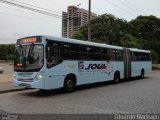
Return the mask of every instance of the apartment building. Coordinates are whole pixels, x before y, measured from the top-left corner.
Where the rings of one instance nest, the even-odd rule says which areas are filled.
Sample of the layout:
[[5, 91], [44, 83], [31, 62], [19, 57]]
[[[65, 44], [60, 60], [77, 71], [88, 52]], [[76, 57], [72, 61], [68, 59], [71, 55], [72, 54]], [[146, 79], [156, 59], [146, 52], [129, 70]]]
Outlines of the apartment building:
[[[85, 25], [88, 24], [88, 10], [82, 9], [81, 7], [81, 9], [77, 7], [73, 6], [68, 6], [67, 12], [62, 12], [62, 37], [66, 37], [69, 38], [73, 36], [73, 34], [74, 34], [79, 31], [80, 27]], [[92, 19], [97, 16], [96, 14], [91, 12], [91, 19]]]

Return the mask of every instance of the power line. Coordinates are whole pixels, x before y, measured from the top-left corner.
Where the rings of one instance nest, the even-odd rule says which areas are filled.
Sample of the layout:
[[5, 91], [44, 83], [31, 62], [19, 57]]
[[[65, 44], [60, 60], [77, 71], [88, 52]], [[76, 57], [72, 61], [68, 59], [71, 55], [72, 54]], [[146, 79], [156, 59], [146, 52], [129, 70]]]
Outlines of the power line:
[[109, 0], [104, 0], [107, 2], [111, 4], [117, 8], [121, 9], [123, 11], [128, 14], [133, 16], [136, 17], [135, 15], [123, 8], [113, 2], [112, 2]]
[[133, 7], [134, 9], [140, 11], [145, 14], [145, 12], [140, 9], [130, 2], [131, 1], [126, 0], [126, 3]]
[[[0, 5], [0, 8], [2, 8], [2, 10], [0, 10], [0, 11], [5, 11], [4, 9], [8, 9], [11, 10], [11, 9], [15, 11], [18, 11], [18, 12], [23, 12], [24, 15], [22, 16], [21, 15], [17, 15], [17, 14], [11, 14], [12, 13], [0, 12], [0, 16], [2, 14], [2, 15], [11, 15], [11, 16], [15, 16], [15, 17], [24, 17], [24, 18], [31, 18], [32, 19], [32, 18], [36, 20], [44, 20], [45, 21], [51, 22], [51, 21], [53, 22], [52, 20], [54, 20], [53, 18], [52, 20], [48, 20], [48, 18], [51, 19], [51, 18], [49, 18], [50, 16], [47, 16], [47, 19], [43, 19], [44, 17], [42, 16], [43, 14], [42, 15], [38, 15], [38, 18], [37, 15], [34, 15], [34, 17], [29, 17], [28, 15], [30, 14], [26, 14], [26, 13], [31, 13], [31, 12], [33, 13], [32, 11], [24, 11], [23, 9], [21, 10], [20, 9], [16, 9], [11, 6], [11, 7], [10, 6], [8, 7], [8, 6], [2, 6]], [[25, 12], [25, 13], [24, 12]], [[42, 19], [41, 19], [42, 18]]]
[[0, 15], [4, 15], [18, 17], [28, 19], [41, 21], [50, 22], [54, 22], [50, 20], [51, 21], [44, 19], [42, 19], [31, 17], [22, 16], [8, 13], [0, 12]]
[[[9, 9], [10, 11], [11, 9], [15, 11], [18, 11], [18, 12], [23, 12], [23, 14], [29, 13], [30, 14], [30, 13], [34, 13], [32, 11], [29, 11], [28, 10], [26, 11], [27, 10], [20, 9], [16, 7], [16, 8], [15, 7], [14, 8], [12, 6], [1, 6], [1, 4], [0, 4], [0, 8], [4, 8], [4, 9], [2, 9], [2, 11], [6, 11], [4, 9]], [[3, 3], [2, 3], [3, 4]], [[25, 12], [25, 13], [24, 12]], [[49, 17], [49, 16], [48, 16]]]
[[21, 4], [22, 4], [34, 7], [40, 9], [46, 10], [52, 12], [58, 13], [59, 14], [63, 14], [60, 12], [56, 12], [58, 11], [51, 10], [37, 6], [25, 3], [18, 1], [14, 0], [10, 0]]
[[118, 0], [121, 4], [127, 7], [131, 10], [138, 14], [139, 14], [140, 11], [129, 5], [125, 2], [122, 0]]
[[18, 4], [14, 2], [12, 2], [5, 0], [0, 0], [1, 3], [3, 3], [14, 6], [28, 10], [42, 14], [53, 17], [59, 18], [63, 17], [62, 16], [49, 12], [44, 11], [30, 7], [23, 5]]

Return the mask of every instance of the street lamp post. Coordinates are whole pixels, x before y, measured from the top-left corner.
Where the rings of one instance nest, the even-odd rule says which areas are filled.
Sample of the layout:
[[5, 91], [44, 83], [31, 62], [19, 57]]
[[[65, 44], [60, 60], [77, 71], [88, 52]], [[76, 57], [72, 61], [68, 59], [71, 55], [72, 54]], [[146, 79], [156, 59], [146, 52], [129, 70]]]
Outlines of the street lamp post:
[[89, 0], [89, 4], [88, 17], [88, 41], [91, 41], [91, 21], [90, 23], [91, 19], [91, 0]]

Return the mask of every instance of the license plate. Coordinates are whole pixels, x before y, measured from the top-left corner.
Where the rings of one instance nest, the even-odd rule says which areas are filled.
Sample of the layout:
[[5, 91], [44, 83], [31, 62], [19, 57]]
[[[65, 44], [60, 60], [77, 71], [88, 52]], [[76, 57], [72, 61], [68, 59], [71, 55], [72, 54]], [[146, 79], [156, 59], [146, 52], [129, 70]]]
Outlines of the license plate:
[[31, 85], [26, 83], [23, 83], [19, 84], [19, 86], [23, 86], [29, 88], [31, 87]]

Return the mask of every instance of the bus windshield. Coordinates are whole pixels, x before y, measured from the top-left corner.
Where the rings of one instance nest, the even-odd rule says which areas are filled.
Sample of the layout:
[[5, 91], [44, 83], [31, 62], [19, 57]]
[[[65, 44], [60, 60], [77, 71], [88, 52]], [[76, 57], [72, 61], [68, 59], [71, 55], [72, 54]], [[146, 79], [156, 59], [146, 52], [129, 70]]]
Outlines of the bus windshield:
[[36, 44], [32, 43], [32, 44], [27, 45], [23, 45], [19, 44], [16, 48], [15, 52], [15, 56], [14, 69], [16, 71], [38, 71], [42, 68], [44, 61], [43, 52], [44, 54], [44, 49], [43, 45]]

